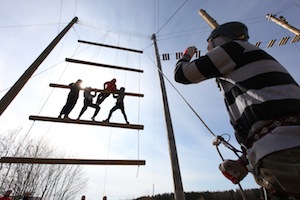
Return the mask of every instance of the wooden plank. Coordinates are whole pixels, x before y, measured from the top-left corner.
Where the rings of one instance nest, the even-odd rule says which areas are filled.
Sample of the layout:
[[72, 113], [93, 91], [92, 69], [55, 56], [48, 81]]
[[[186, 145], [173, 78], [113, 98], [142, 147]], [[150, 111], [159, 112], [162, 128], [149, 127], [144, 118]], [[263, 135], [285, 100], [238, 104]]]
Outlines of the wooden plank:
[[45, 121], [57, 122], [66, 123], [78, 124], [89, 125], [105, 126], [110, 127], [123, 128], [132, 129], [143, 130], [144, 128], [144, 126], [143, 125], [131, 124], [115, 123], [111, 122], [104, 122], [88, 120], [79, 120], [67, 118], [68, 119], [63, 118], [59, 118], [40, 116], [34, 116], [32, 115], [28, 117], [30, 120]]
[[95, 66], [102, 67], [117, 69], [131, 71], [136, 72], [143, 73], [143, 70], [130, 68], [118, 66], [116, 66], [105, 64], [92, 62], [80, 60], [70, 58], [66, 58], [65, 60], [66, 62], [70, 62], [79, 64], [83, 64]]
[[[67, 85], [58, 84], [50, 83], [49, 86], [52, 87], [67, 89], [69, 89], [69, 86]], [[144, 94], [135, 93], [125, 92], [125, 95], [129, 96], [144, 97]], [[97, 89], [96, 88], [92, 88], [92, 91], [99, 92], [109, 93], [108, 92], [107, 90]], [[85, 88], [81, 89], [81, 90], [85, 90], [83, 89]]]
[[61, 165], [65, 164], [70, 165], [145, 165], [145, 160], [104, 160], [84, 159], [71, 159], [51, 158], [44, 158], [24, 157], [1, 157], [0, 162], [1, 163], [14, 163], [35, 164], [57, 164]]
[[99, 43], [91, 42], [82, 40], [78, 40], [79, 43], [83, 43], [88, 44], [99, 46], [111, 48], [122, 50], [123, 50], [139, 53], [143, 53], [143, 51], [134, 49], [121, 47], [110, 45], [103, 44]]

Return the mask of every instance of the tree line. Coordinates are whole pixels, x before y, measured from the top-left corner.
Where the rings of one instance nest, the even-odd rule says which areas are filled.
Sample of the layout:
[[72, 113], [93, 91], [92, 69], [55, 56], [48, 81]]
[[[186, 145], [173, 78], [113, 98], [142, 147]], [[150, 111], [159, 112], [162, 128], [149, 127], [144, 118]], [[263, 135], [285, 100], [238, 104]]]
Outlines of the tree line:
[[[71, 165], [51, 165], [29, 164], [18, 164], [0, 163], [0, 191], [2, 195], [7, 189], [13, 189], [13, 200], [22, 198], [23, 194], [30, 191], [31, 195], [41, 200], [45, 199], [50, 200], [55, 200], [59, 199], [68, 200], [75, 199], [75, 196], [80, 192], [86, 188], [87, 180], [81, 166]], [[44, 139], [31, 139], [28, 135], [22, 136], [19, 134], [20, 130], [14, 130], [0, 136], [0, 157], [36, 157], [40, 158], [59, 157], [66, 157], [63, 153], [59, 153], [55, 148], [50, 146]]]
[[[224, 191], [212, 192], [208, 191], [204, 192], [193, 192], [185, 193], [186, 200], [239, 200], [243, 199], [240, 191], [228, 190], [230, 191]], [[174, 193], [166, 193], [164, 194], [160, 194], [153, 196], [146, 196], [140, 197], [134, 200], [174, 200]], [[260, 189], [249, 189], [244, 191], [247, 198], [247, 200], [258, 200], [262, 199], [262, 194]]]

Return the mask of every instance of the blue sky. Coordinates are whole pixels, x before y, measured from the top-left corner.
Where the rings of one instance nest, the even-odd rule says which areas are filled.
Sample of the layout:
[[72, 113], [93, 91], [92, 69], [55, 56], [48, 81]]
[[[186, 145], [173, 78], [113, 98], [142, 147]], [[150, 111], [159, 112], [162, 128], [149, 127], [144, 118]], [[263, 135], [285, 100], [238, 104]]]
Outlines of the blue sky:
[[[39, 1], [35, 0], [19, 1], [15, 0], [5, 1], [1, 0], [0, 5], [0, 36], [2, 40], [0, 51], [0, 96], [1, 98], [54, 38], [76, 15], [80, 21], [73, 27], [42, 64], [33, 76], [0, 118], [0, 135], [10, 130], [22, 127], [21, 134], [26, 134], [33, 122], [27, 119], [29, 115], [58, 116], [68, 94], [67, 90], [49, 88], [49, 83], [67, 84], [81, 78], [85, 85], [101, 89], [103, 82], [117, 77], [117, 88], [124, 86], [128, 92], [143, 93], [145, 98], [125, 97], [125, 109], [130, 122], [144, 125], [145, 129], [141, 131], [102, 127], [42, 122], [35, 122], [29, 132], [31, 137], [46, 138], [51, 144], [75, 157], [97, 159], [146, 159], [146, 166], [84, 166], [89, 182], [87, 190], [82, 192], [90, 199], [101, 199], [104, 194], [110, 199], [128, 199], [146, 195], [173, 192], [172, 176], [167, 137], [163, 113], [161, 96], [151, 35], [156, 34], [160, 54], [170, 53], [170, 61], [162, 61], [163, 73], [203, 119], [216, 135], [227, 133], [231, 135], [230, 142], [238, 147], [223, 103], [222, 96], [213, 80], [207, 80], [200, 84], [188, 85], [181, 85], [173, 81], [173, 72], [176, 61], [174, 53], [183, 51], [186, 47], [194, 45], [200, 50], [202, 55], [206, 53], [206, 40], [211, 30], [198, 13], [199, 9], [204, 9], [220, 24], [230, 21], [241, 21], [249, 27], [251, 43], [262, 42], [261, 47], [281, 62], [299, 83], [300, 75], [298, 67], [299, 43], [278, 46], [278, 41], [283, 37], [295, 35], [266, 19], [265, 14], [270, 13], [284, 16], [295, 27], [300, 27], [299, 15], [300, 1], [260, 0], [199, 1], [167, 0], [163, 1], [129, 0], [124, 1], [112, 0], [49, 0]], [[212, 143], [213, 137], [189, 108], [170, 83], [166, 79], [166, 84], [173, 123], [183, 185], [185, 191], [218, 191], [238, 188], [224, 178], [218, 170], [218, 166], [221, 161]], [[143, 69], [145, 73], [139, 74], [130, 72], [72, 64], [63, 61], [67, 57], [120, 66]], [[78, 39], [143, 50], [143, 54], [132, 53], [77, 43]], [[115, 101], [111, 97], [102, 104], [100, 112], [96, 119], [100, 121], [106, 118], [110, 108], [114, 105]], [[250, 175], [241, 183], [244, 188], [258, 188], [252, 177]], [[82, 94], [70, 117], [76, 118], [82, 106]], [[125, 122], [120, 112], [115, 111], [111, 121]], [[236, 158], [227, 149], [221, 148], [225, 158]], [[93, 109], [89, 108], [81, 118], [88, 119], [92, 116]], [[271, 39], [278, 39], [273, 48], [265, 48]]]

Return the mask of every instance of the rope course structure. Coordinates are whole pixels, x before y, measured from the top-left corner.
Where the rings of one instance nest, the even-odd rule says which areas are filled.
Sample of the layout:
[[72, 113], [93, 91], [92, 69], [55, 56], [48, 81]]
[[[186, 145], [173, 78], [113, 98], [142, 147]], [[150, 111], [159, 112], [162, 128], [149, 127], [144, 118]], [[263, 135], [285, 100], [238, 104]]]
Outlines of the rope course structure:
[[[56, 164], [79, 165], [139, 165], [145, 165], [145, 160], [110, 160], [88, 159], [76, 159], [54, 158], [47, 158], [25, 157], [0, 157], [0, 163], [14, 163], [37, 164]], [[30, 115], [28, 119], [36, 121], [54, 122], [72, 124], [94, 125], [99, 126], [130, 129], [141, 130], [145, 129], [143, 125], [125, 123], [127, 124], [118, 123], [114, 123], [106, 121], [82, 120], [75, 120], [67, 118], [62, 118]], [[143, 73], [143, 70], [130, 68], [97, 63], [70, 58], [66, 58], [65, 61], [80, 64], [88, 65], [92, 66], [109, 68], [134, 72]], [[143, 53], [143, 51], [139, 50], [97, 43], [79, 40], [78, 42], [90, 45], [94, 45], [126, 51], [137, 53]], [[50, 83], [50, 87], [56, 88], [60, 88], [69, 89], [69, 85], [65, 85]], [[107, 93], [118, 93], [118, 91], [114, 92], [109, 91], [104, 89], [100, 89], [92, 88], [92, 91], [96, 92]], [[64, 34], [70, 29], [73, 24], [77, 22], [78, 18], [74, 18], [70, 24], [65, 28], [63, 32]], [[123, 93], [128, 96], [137, 97], [144, 97], [144, 95], [142, 94], [127, 92]], [[40, 63], [34, 65], [35, 69], [31, 73], [29, 76], [20, 78], [25, 78], [29, 79], [30, 77], [38, 67]], [[51, 50], [47, 50], [47, 55], [42, 55], [44, 60]], [[52, 42], [50, 47], [54, 48], [54, 42]], [[58, 39], [55, 37], [55, 44], [58, 43]], [[63, 35], [61, 33], [59, 39], [61, 39]]]

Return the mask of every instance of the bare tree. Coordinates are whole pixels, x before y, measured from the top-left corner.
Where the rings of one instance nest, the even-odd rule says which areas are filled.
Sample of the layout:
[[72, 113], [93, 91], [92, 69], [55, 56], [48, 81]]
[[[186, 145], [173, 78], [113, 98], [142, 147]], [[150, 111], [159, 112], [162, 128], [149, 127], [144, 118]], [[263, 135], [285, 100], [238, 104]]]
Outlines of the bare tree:
[[[17, 196], [21, 196], [26, 192], [30, 191], [32, 195], [42, 198], [40, 199], [55, 200], [59, 199], [66, 200], [74, 199], [74, 196], [85, 188], [87, 184], [87, 178], [84, 177], [84, 173], [81, 166], [69, 165], [49, 165], [27, 164], [0, 164], [0, 192], [4, 191], [8, 188], [12, 188]], [[19, 131], [11, 131], [5, 135], [0, 135], [0, 156], [31, 157], [40, 157], [44, 158], [51, 157], [64, 157], [64, 153], [57, 153], [57, 150], [49, 145], [44, 139], [37, 140], [31, 139], [27, 136], [23, 137], [19, 136]]]

